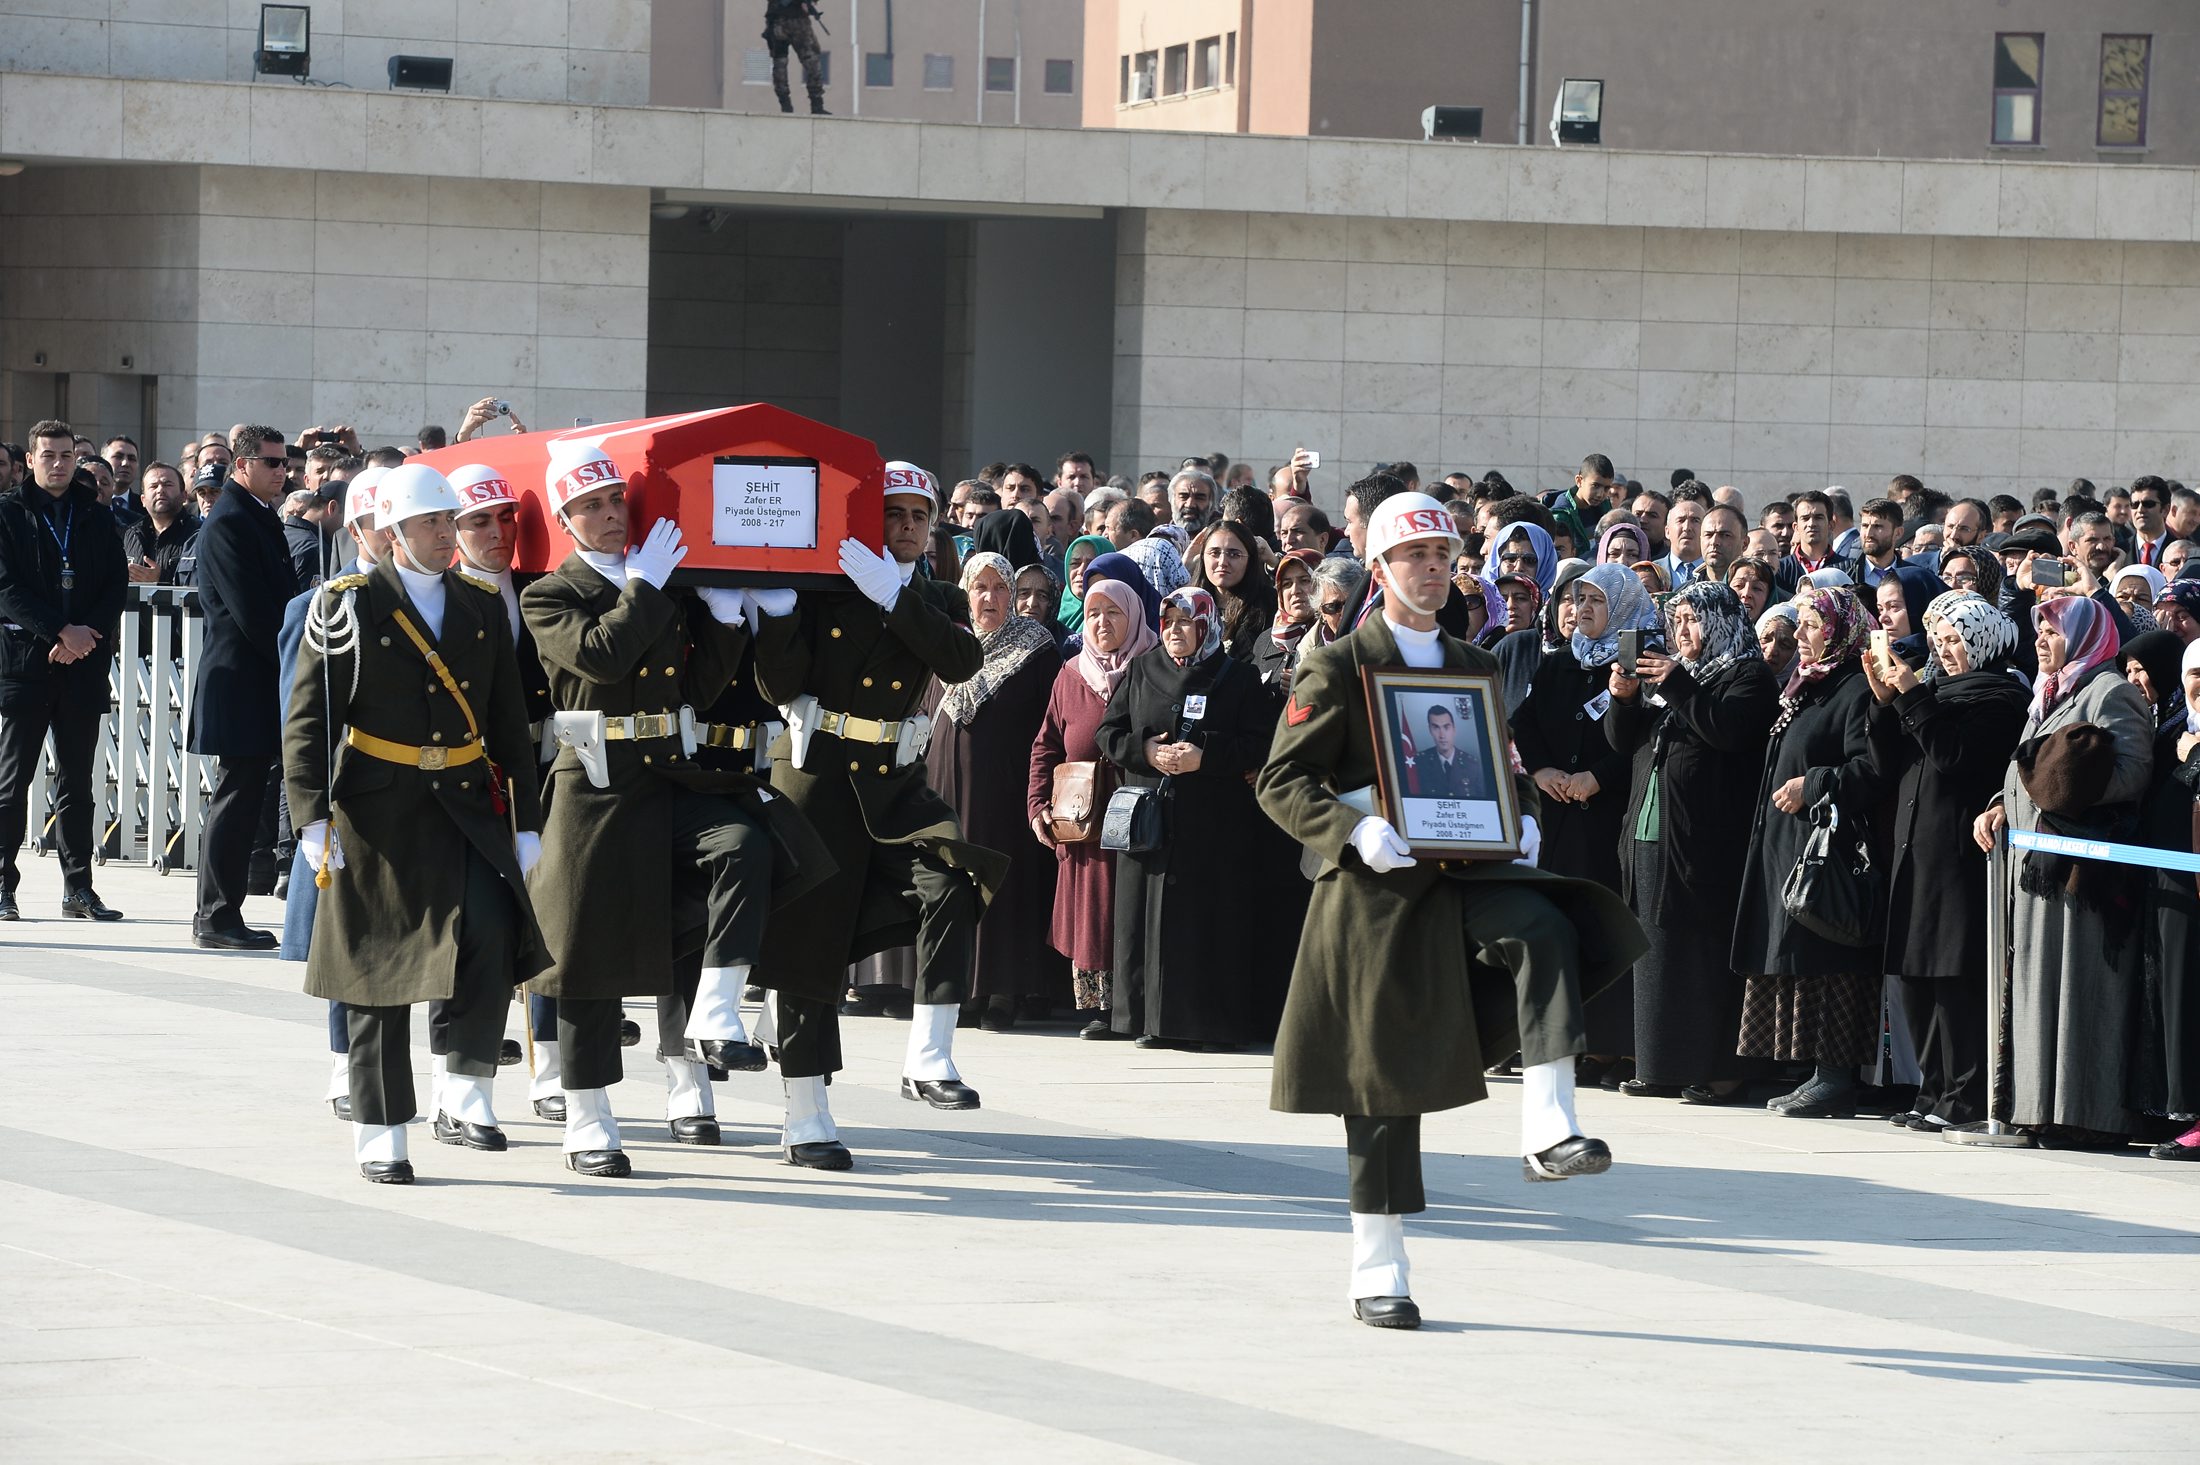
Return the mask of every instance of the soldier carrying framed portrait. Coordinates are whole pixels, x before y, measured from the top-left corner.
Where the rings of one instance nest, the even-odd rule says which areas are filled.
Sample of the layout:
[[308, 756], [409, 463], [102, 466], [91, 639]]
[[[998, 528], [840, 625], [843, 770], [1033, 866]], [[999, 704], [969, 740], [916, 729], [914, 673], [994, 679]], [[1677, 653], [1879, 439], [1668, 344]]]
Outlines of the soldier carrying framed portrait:
[[1510, 740], [1498, 678], [1486, 672], [1371, 667], [1363, 670], [1377, 762], [1377, 811], [1404, 837], [1414, 857], [1443, 860], [1514, 859], [1522, 853], [1522, 818], [1511, 773]]

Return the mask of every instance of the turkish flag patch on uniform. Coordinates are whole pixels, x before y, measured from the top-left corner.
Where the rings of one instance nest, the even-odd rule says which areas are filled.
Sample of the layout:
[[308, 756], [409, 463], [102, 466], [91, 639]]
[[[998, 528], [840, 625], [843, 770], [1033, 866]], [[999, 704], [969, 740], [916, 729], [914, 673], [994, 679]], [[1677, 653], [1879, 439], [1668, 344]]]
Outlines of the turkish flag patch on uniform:
[[1288, 703], [1286, 716], [1287, 724], [1295, 727], [1310, 719], [1314, 710], [1312, 706], [1299, 704], [1294, 695]]

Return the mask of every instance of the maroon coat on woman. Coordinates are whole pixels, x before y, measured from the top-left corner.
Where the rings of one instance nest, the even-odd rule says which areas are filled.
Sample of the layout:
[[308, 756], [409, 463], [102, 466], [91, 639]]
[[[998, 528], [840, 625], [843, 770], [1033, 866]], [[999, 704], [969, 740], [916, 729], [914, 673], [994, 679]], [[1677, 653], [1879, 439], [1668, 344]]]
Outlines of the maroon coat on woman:
[[[1095, 842], [1058, 848], [1050, 944], [1080, 970], [1111, 970], [1115, 869], [1115, 855]], [[1065, 762], [1102, 760], [1095, 738], [1107, 703], [1089, 687], [1074, 660], [1059, 670], [1031, 756], [1026, 819], [1040, 817], [1048, 812], [1054, 768]]]

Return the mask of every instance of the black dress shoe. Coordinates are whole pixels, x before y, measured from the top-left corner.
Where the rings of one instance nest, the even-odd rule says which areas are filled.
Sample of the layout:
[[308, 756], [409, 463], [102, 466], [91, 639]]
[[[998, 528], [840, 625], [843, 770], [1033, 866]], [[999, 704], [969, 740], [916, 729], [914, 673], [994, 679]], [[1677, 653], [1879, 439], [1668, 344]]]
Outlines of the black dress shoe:
[[353, 1114], [352, 1103], [349, 1097], [340, 1097], [330, 1101], [332, 1110], [336, 1118], [343, 1122], [350, 1122]]
[[854, 1161], [851, 1153], [842, 1142], [835, 1140], [797, 1144], [786, 1147], [784, 1152], [786, 1163], [798, 1167], [834, 1171], [845, 1171], [853, 1168]]
[[839, 1015], [854, 1017], [875, 1017], [885, 1015], [885, 1000], [883, 995], [851, 988], [845, 992], [838, 1006]]
[[631, 1162], [623, 1150], [593, 1150], [577, 1152], [567, 1152], [564, 1157], [567, 1168], [583, 1175], [601, 1178], [626, 1178], [632, 1175]]
[[19, 905], [13, 892], [0, 893], [0, 921], [18, 921], [20, 917]]
[[437, 1111], [432, 1126], [434, 1138], [439, 1142], [492, 1152], [502, 1152], [508, 1148], [506, 1136], [500, 1128], [471, 1122], [450, 1119], [443, 1111]]
[[702, 1039], [693, 1041], [690, 1048], [698, 1055], [696, 1059], [715, 1069], [743, 1072], [763, 1071], [768, 1065], [768, 1059], [763, 1049], [754, 1043], [721, 1039]]
[[620, 1027], [620, 1046], [625, 1047], [633, 1047], [638, 1045], [641, 1040], [641, 1031], [639, 1026], [634, 1020], [621, 1018]]
[[1517, 1076], [1520, 1072], [1520, 1054], [1517, 1053], [1501, 1061], [1490, 1065], [1484, 1070], [1487, 1076]]
[[533, 1101], [533, 1109], [538, 1118], [553, 1122], [563, 1123], [567, 1116], [565, 1099], [562, 1093]]
[[1542, 1151], [1523, 1157], [1524, 1179], [1531, 1182], [1549, 1182], [1604, 1173], [1612, 1166], [1612, 1153], [1602, 1140], [1575, 1135]]
[[361, 1175], [370, 1182], [385, 1184], [412, 1184], [415, 1179], [415, 1171], [408, 1160], [365, 1162], [360, 1165]]
[[946, 1110], [974, 1110], [980, 1108], [980, 1097], [976, 1091], [958, 1080], [920, 1080], [904, 1077], [901, 1081], [901, 1094], [905, 1099], [922, 1101], [936, 1108]]
[[1405, 1330], [1417, 1329], [1421, 1324], [1421, 1316], [1416, 1304], [1409, 1297], [1373, 1297], [1354, 1300], [1354, 1317], [1371, 1327]]
[[106, 905], [90, 887], [65, 894], [61, 906], [62, 917], [69, 919], [83, 919], [104, 922], [121, 920], [123, 913]]
[[1081, 1029], [1079, 1035], [1081, 1039], [1097, 1041], [1118, 1040], [1128, 1035], [1115, 1033], [1108, 1018], [1100, 1017], [1092, 1020]]
[[205, 930], [194, 933], [194, 945], [203, 949], [233, 951], [261, 951], [277, 949], [280, 940], [272, 932], [244, 927], [222, 930]]
[[677, 1118], [668, 1121], [671, 1138], [677, 1143], [700, 1146], [719, 1146], [722, 1141], [722, 1129], [715, 1117], [708, 1115]]
[[1775, 1106], [1772, 1111], [1785, 1117], [1807, 1118], [1851, 1119], [1855, 1116], [1856, 1109], [1853, 1092], [1832, 1088], [1818, 1089], [1807, 1088], [1789, 1096], [1793, 1101]]
[[524, 1060], [524, 1049], [518, 1040], [508, 1038], [501, 1040], [498, 1060], [499, 1066], [511, 1066], [519, 1064]]
[[1638, 1078], [1630, 1078], [1618, 1084], [1618, 1092], [1624, 1095], [1638, 1097], [1675, 1098], [1681, 1095], [1682, 1087], [1678, 1085], [1652, 1083]]
[[1905, 1112], [1890, 1115], [1887, 1122], [1896, 1127], [1910, 1127], [1911, 1121], [1923, 1118], [1921, 1111], [1913, 1109]]
[[1680, 1097], [1683, 1103], [1707, 1106], [1734, 1106], [1745, 1102], [1747, 1097], [1747, 1084], [1737, 1084], [1731, 1089], [1721, 1091], [1708, 1085], [1696, 1084], [1681, 1089]]

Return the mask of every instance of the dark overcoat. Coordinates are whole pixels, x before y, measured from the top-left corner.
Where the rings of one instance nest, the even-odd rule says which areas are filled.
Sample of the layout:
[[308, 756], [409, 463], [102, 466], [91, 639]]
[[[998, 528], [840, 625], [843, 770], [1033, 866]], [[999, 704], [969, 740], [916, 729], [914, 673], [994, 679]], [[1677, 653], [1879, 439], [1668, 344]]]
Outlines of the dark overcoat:
[[1620, 887], [1619, 835], [1622, 817], [1629, 803], [1631, 754], [1614, 747], [1602, 725], [1608, 712], [1609, 667], [1582, 667], [1569, 647], [1545, 654], [1538, 666], [1528, 695], [1511, 719], [1520, 755], [1530, 774], [1547, 767], [1569, 774], [1587, 772], [1596, 778], [1600, 790], [1584, 803], [1547, 802], [1541, 819], [1543, 839], [1540, 864], [1554, 872], [1596, 880], [1617, 891]]
[[[852, 962], [915, 940], [917, 919], [899, 889], [871, 879], [870, 854], [876, 844], [921, 844], [952, 866], [971, 873], [982, 897], [989, 899], [1008, 868], [1003, 855], [965, 840], [954, 812], [930, 786], [923, 759], [896, 767], [893, 746], [847, 742], [821, 730], [811, 739], [803, 767], [795, 767], [791, 734], [781, 736], [772, 747], [772, 786], [804, 814], [832, 853], [836, 871], [773, 919], [756, 972], [760, 985], [817, 1001], [838, 997]], [[804, 694], [815, 696], [821, 710], [892, 722], [920, 712], [931, 677], [950, 683], [969, 680], [982, 666], [982, 650], [967, 622], [967, 602], [959, 591], [919, 575], [906, 584], [890, 612], [855, 592], [804, 593], [793, 616], [765, 618], [757, 636], [756, 673], [766, 697], [783, 708]]]
[[[1380, 615], [1302, 661], [1257, 789], [1269, 817], [1321, 859], [1276, 1046], [1270, 1106], [1283, 1111], [1398, 1116], [1438, 1111], [1485, 1098], [1484, 1066], [1512, 1049], [1516, 999], [1510, 975], [1471, 962], [1463, 890], [1482, 883], [1529, 885], [1556, 903], [1579, 934], [1581, 996], [1593, 997], [1646, 949], [1641, 927], [1616, 894], [1602, 886], [1505, 861], [1424, 862], [1380, 876], [1365, 868], [1349, 842], [1362, 813], [1335, 796], [1373, 783], [1377, 761], [1361, 674], [1365, 667], [1404, 667], [1394, 639]], [[1446, 633], [1442, 640], [1447, 668], [1497, 673], [1495, 657]], [[1526, 775], [1515, 776], [1523, 816], [1538, 813], [1538, 792]]]
[[[396, 571], [386, 560], [365, 574], [340, 576], [320, 586], [299, 651], [284, 732], [283, 760], [290, 817], [297, 828], [328, 818], [346, 862], [319, 893], [304, 989], [311, 995], [360, 1006], [396, 1006], [453, 996], [458, 968], [460, 919], [469, 846], [511, 887], [520, 926], [513, 982], [527, 981], [550, 962], [515, 854], [514, 831], [541, 831], [543, 822], [507, 616], [495, 592], [448, 570], [442, 632], [435, 636], [405, 593]], [[432, 643], [472, 710], [489, 758], [504, 774], [508, 810], [495, 809], [488, 767], [482, 760], [437, 770], [408, 767], [363, 753], [342, 741], [346, 726], [395, 743], [460, 749], [472, 739], [466, 714], [395, 619], [402, 611]], [[319, 627], [337, 621], [333, 637]]]
[[[62, 495], [61, 530], [49, 529], [47, 492], [30, 480], [0, 497], [0, 623], [0, 716], [21, 710], [45, 713], [51, 688], [58, 681], [63, 709], [84, 717], [106, 712], [110, 701], [109, 675], [127, 590], [127, 575], [117, 528], [88, 485], [74, 482]], [[91, 654], [73, 663], [57, 664], [49, 658], [65, 625], [84, 625], [100, 633], [101, 639]], [[61, 554], [56, 532], [67, 536], [73, 585], [64, 601], [59, 585]]]
[[280, 517], [232, 479], [209, 511], [195, 543], [197, 588], [205, 630], [191, 708], [189, 747], [192, 752], [217, 757], [274, 757], [281, 752], [285, 735], [277, 641], [287, 604], [299, 591]]

